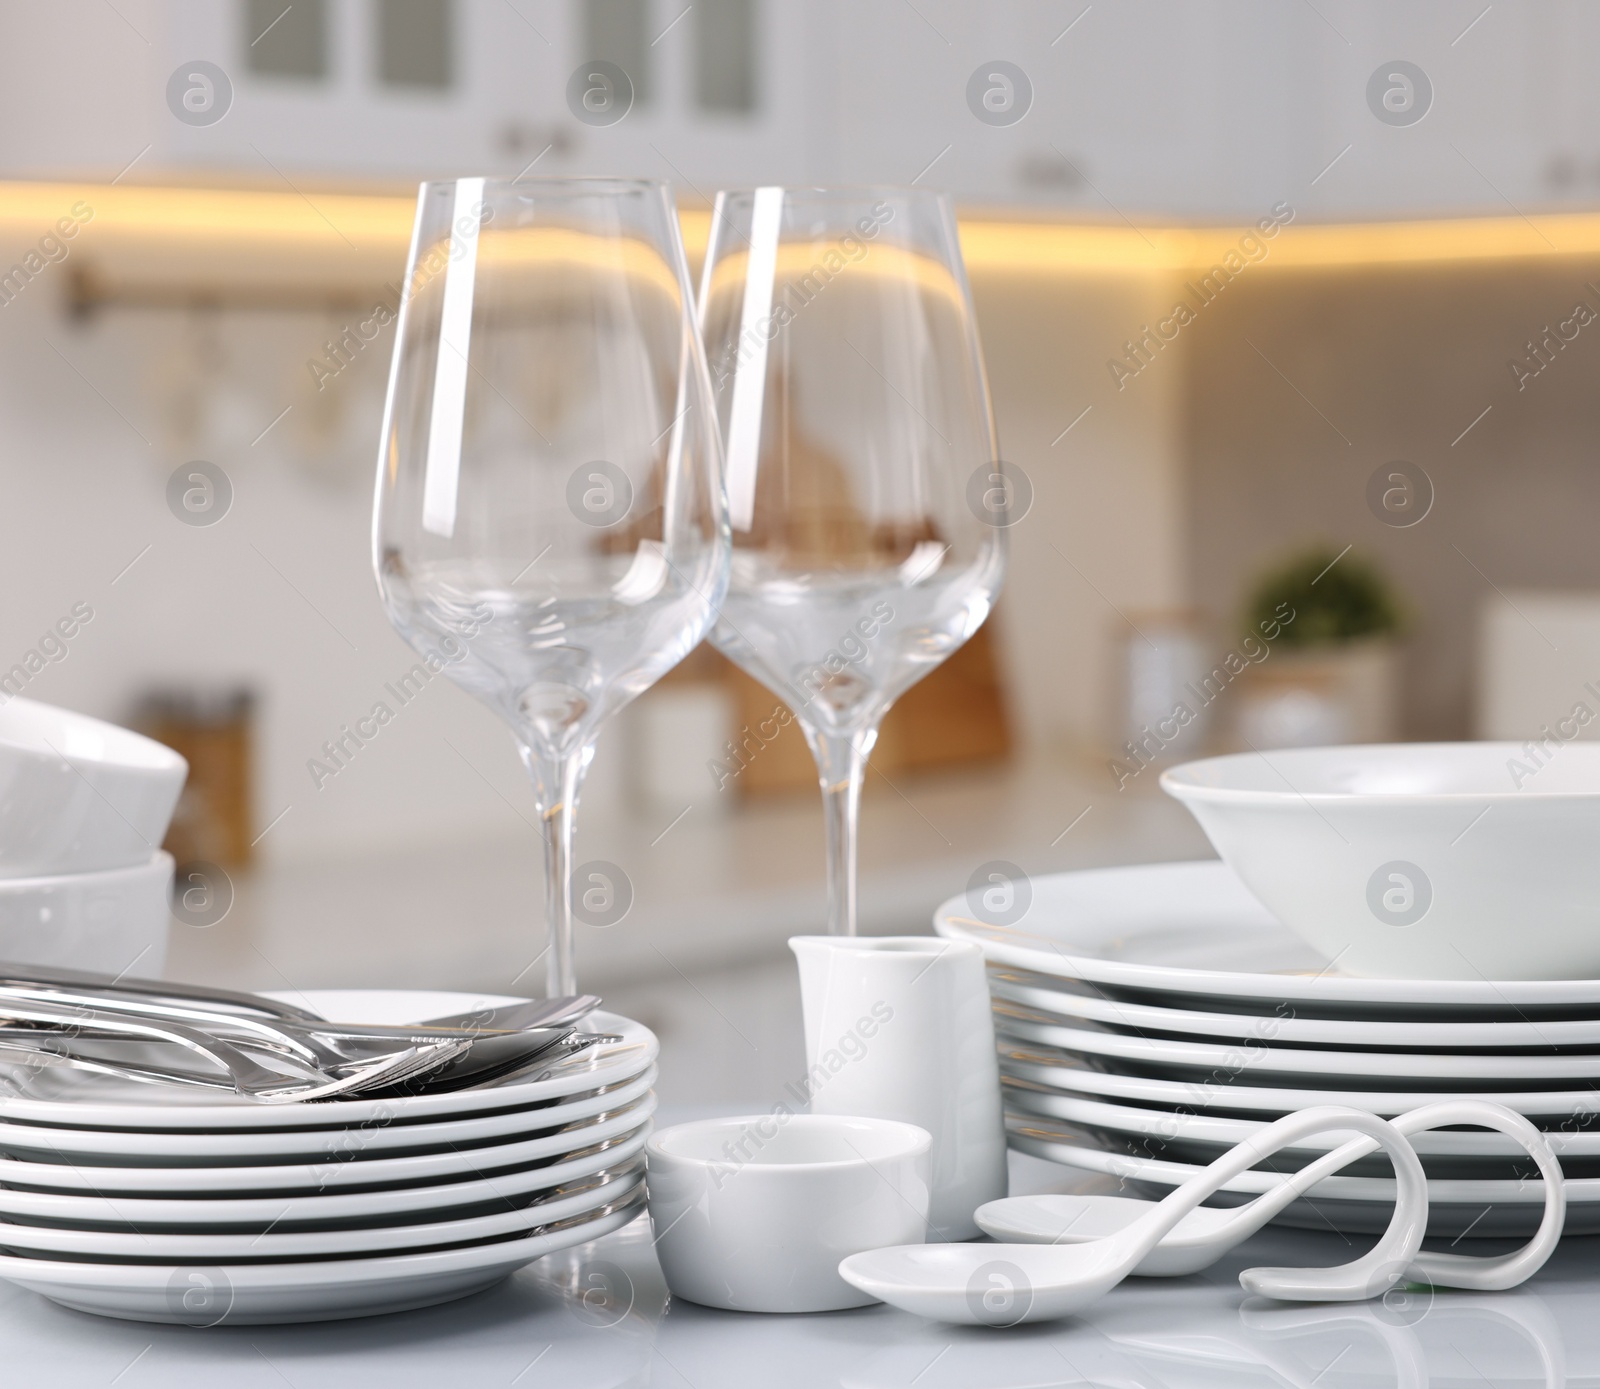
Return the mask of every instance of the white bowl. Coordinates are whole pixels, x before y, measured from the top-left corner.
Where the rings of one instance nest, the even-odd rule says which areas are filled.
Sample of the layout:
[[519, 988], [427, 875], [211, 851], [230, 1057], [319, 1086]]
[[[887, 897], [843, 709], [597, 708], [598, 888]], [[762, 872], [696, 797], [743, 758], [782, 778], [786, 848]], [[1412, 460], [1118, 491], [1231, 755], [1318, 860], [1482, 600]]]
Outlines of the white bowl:
[[170, 854], [158, 851], [137, 866], [86, 873], [0, 880], [0, 962], [18, 965], [52, 966], [159, 977], [165, 965], [174, 861]]
[[1541, 754], [1512, 743], [1406, 744], [1294, 749], [1205, 759], [1168, 769], [1160, 784], [1194, 814], [1218, 853], [1283, 924], [1327, 956], [1339, 971], [1368, 977], [1495, 980], [1600, 978], [1600, 743], [1549, 744]]
[[135, 733], [89, 717], [22, 698], [11, 698], [0, 706], [0, 879], [93, 871], [145, 864], [160, 847], [187, 774], [187, 762], [170, 748]]
[[703, 1305], [739, 1311], [805, 1313], [868, 1305], [878, 1300], [846, 1283], [837, 1272], [840, 1261], [857, 1252], [924, 1241], [930, 1191], [930, 1134], [917, 1126], [890, 1120], [788, 1113], [689, 1122], [657, 1132], [647, 1143], [649, 1208], [656, 1235], [656, 1250], [672, 1294]]

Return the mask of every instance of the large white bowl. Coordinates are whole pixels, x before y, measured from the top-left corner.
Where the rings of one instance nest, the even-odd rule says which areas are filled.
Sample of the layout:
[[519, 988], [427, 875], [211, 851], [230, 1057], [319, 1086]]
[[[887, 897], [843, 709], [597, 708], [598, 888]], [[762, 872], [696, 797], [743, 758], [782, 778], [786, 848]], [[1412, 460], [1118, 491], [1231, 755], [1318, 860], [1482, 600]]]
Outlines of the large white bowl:
[[1371, 977], [1496, 980], [1600, 978], [1600, 743], [1551, 744], [1536, 757], [1523, 745], [1487, 742], [1309, 748], [1241, 754], [1189, 762], [1162, 773], [1161, 785], [1193, 813], [1222, 858], [1283, 924], [1326, 955], [1338, 971]]
[[160, 743], [99, 720], [22, 698], [11, 698], [0, 705], [0, 879], [94, 871], [145, 864], [160, 847], [188, 771], [185, 759]]
[[165, 965], [170, 919], [170, 892], [174, 868], [172, 855], [157, 851], [137, 866], [103, 871], [41, 877], [0, 879], [0, 962], [19, 965], [54, 966], [158, 978]]

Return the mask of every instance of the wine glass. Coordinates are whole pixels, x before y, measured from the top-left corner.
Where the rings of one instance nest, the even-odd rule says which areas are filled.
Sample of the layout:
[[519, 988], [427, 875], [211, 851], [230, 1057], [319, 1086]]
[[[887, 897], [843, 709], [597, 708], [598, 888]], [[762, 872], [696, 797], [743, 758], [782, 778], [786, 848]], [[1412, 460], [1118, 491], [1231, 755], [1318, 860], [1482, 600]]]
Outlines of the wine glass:
[[546, 843], [548, 988], [552, 996], [575, 993], [570, 872], [575, 805], [600, 726], [701, 641], [725, 587], [729, 547], [717, 428], [674, 204], [662, 182], [610, 179], [473, 179], [422, 184], [399, 317], [378, 462], [373, 529], [374, 566], [390, 621], [427, 661], [488, 705], [510, 725], [533, 783]]
[[1009, 512], [979, 343], [953, 213], [945, 196], [916, 189], [763, 188], [718, 195], [701, 286], [700, 311], [724, 441], [733, 550], [731, 580], [711, 640], [791, 707], [817, 761], [826, 814], [830, 932], [851, 935], [856, 927], [856, 838], [861, 785], [882, 717], [897, 697], [956, 650], [984, 621], [1003, 580]]

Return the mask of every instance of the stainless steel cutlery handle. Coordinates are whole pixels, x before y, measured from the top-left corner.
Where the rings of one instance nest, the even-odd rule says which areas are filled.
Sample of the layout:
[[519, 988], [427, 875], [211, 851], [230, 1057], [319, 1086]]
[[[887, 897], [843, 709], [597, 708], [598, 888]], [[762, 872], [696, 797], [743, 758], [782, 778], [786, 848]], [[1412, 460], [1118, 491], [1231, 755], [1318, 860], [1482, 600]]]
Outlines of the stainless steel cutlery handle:
[[[25, 1031], [42, 1031], [55, 1040], [85, 1029], [135, 1040], [164, 1041], [178, 1045], [208, 1059], [231, 1076], [241, 1093], [294, 1083], [294, 1077], [266, 1068], [232, 1043], [176, 1021], [153, 1022], [103, 1010], [52, 1006], [10, 998], [0, 1002], [0, 1023], [12, 1038]], [[33, 1024], [31, 1028], [16, 1025]]]
[[0, 962], [0, 985], [16, 985], [26, 987], [55, 987], [67, 990], [101, 990], [124, 994], [144, 995], [214, 1006], [220, 1005], [274, 1017], [309, 1022], [323, 1021], [319, 1015], [309, 1010], [254, 994], [215, 988], [202, 989], [180, 984], [52, 967], [48, 970]]

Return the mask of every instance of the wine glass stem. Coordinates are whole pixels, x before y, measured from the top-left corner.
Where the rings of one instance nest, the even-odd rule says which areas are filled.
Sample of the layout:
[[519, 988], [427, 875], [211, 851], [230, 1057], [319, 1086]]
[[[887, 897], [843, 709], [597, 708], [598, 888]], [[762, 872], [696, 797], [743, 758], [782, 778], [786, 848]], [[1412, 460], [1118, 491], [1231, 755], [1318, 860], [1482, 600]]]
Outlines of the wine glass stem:
[[577, 994], [573, 940], [572, 886], [572, 851], [577, 796], [588, 760], [587, 749], [580, 749], [562, 758], [545, 758], [524, 747], [522, 753], [533, 783], [544, 843], [547, 909], [546, 992], [550, 998]]
[[829, 912], [829, 932], [834, 935], [853, 936], [857, 930], [857, 847], [860, 798], [868, 756], [878, 733], [875, 728], [846, 735], [816, 734], [812, 741], [822, 788], [826, 823]]

